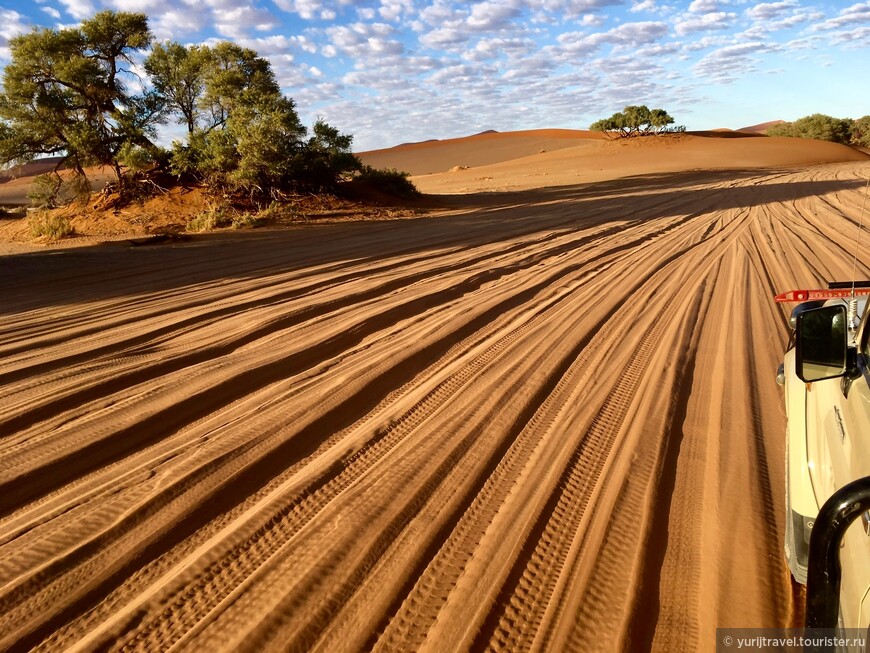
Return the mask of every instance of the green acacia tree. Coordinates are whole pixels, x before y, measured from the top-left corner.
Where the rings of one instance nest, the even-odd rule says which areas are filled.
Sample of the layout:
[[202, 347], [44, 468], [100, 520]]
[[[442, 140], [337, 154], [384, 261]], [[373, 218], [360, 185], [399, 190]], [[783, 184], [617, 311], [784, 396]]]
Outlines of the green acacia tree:
[[234, 161], [226, 178], [229, 183], [254, 195], [276, 198], [281, 192], [292, 188], [299, 177], [302, 164], [302, 139], [306, 130], [299, 120], [292, 100], [279, 96], [258, 99], [257, 103], [244, 105], [233, 110], [227, 121], [226, 128], [211, 133], [221, 136], [221, 140], [229, 139], [232, 144]]
[[82, 23], [79, 28], [58, 30], [42, 29], [11, 39], [12, 60], [4, 72], [0, 104], [0, 164], [26, 161], [41, 155], [60, 154], [61, 164], [72, 168], [83, 180], [87, 165], [110, 165], [115, 171], [123, 194], [126, 177], [148, 170], [155, 161], [166, 162], [165, 152], [154, 145], [157, 126], [174, 117], [188, 128], [185, 141], [174, 143], [168, 167], [177, 174], [194, 176], [224, 190], [246, 192], [259, 198], [274, 198], [293, 190], [333, 190], [339, 181], [360, 171], [361, 163], [351, 152], [352, 138], [318, 119], [309, 139], [292, 99], [283, 96], [269, 62], [252, 50], [230, 42], [193, 46], [171, 42], [154, 44], [143, 63], [153, 87], [140, 93], [131, 93], [124, 84], [135, 54], [150, 47], [152, 40], [144, 14], [105, 11]]
[[787, 122], [774, 125], [767, 130], [767, 136], [785, 136], [829, 141], [844, 144], [851, 144], [853, 136], [853, 119], [840, 119], [818, 113], [803, 117], [791, 123]]
[[188, 141], [174, 145], [172, 165], [175, 172], [197, 175], [216, 185], [260, 195], [272, 195], [291, 185], [300, 168], [301, 154], [306, 128], [301, 124], [293, 101], [282, 94], [269, 64], [254, 51], [229, 42], [221, 42], [212, 47], [186, 48], [177, 44], [154, 50], [147, 64], [157, 75], [156, 87], [164, 93], [168, 88], [173, 96], [166, 101], [188, 126]]
[[322, 118], [318, 118], [312, 129], [313, 134], [304, 145], [304, 173], [306, 185], [316, 189], [329, 191], [333, 190], [340, 181], [351, 176], [362, 169], [361, 161], [351, 152], [353, 139], [351, 135], [343, 134], [336, 128], [329, 125]]
[[71, 168], [78, 177], [86, 178], [84, 168], [93, 165], [109, 166], [115, 171], [119, 184], [123, 187], [122, 154], [136, 148], [149, 152], [157, 150], [153, 142], [156, 126], [163, 121], [163, 99], [159, 94], [149, 91], [136, 94], [129, 92], [123, 80], [134, 52], [149, 45], [151, 37], [144, 14], [104, 11], [83, 22], [79, 28], [57, 29], [37, 29], [10, 39], [11, 60], [4, 70], [0, 97], [0, 164], [21, 163], [43, 155], [60, 155], [58, 169], [62, 166]]
[[155, 87], [166, 96], [167, 104], [188, 127], [188, 142], [175, 144], [172, 160], [173, 169], [180, 174], [193, 174], [225, 188], [245, 191], [252, 195], [274, 197], [291, 189], [333, 190], [338, 181], [360, 169], [360, 162], [351, 152], [352, 136], [341, 133], [320, 118], [313, 127], [313, 135], [306, 140], [308, 131], [300, 122], [294, 101], [282, 95], [269, 62], [250, 49], [228, 42], [220, 42], [211, 47], [188, 48], [177, 43], [153, 48], [145, 66], [155, 78]]
[[188, 134], [194, 133], [200, 120], [201, 102], [205, 88], [205, 80], [211, 55], [210, 49], [206, 46], [185, 46], [177, 42], [155, 43], [143, 64], [149, 76], [157, 94], [163, 97], [169, 110], [179, 113], [178, 122], [187, 126]]
[[589, 130], [602, 132], [608, 135], [615, 133], [622, 137], [627, 137], [663, 133], [671, 131], [684, 131], [683, 127], [669, 128], [675, 121], [664, 109], [650, 109], [645, 105], [629, 105], [624, 108], [622, 112], [618, 112], [607, 118], [599, 120], [591, 124]]
[[851, 131], [851, 144], [861, 147], [870, 148], [870, 115], [867, 115], [853, 121]]

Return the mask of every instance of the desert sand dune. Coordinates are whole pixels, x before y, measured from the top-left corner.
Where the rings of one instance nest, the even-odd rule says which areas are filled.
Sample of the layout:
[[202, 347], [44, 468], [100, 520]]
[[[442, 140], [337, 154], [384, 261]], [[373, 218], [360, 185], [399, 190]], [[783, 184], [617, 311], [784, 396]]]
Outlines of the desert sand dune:
[[358, 153], [365, 164], [378, 168], [393, 168], [415, 175], [425, 175], [448, 171], [454, 168], [475, 167], [508, 161], [544, 152], [581, 147], [604, 139], [604, 134], [580, 130], [556, 129], [543, 129], [512, 132], [487, 132], [467, 137], [405, 144], [391, 148]]
[[[759, 151], [762, 167], [741, 170], [661, 172], [526, 192], [447, 197], [443, 211], [413, 219], [224, 235], [155, 247], [99, 246], [0, 256], [0, 456], [0, 648], [12, 650], [614, 651], [715, 650], [715, 627], [785, 626], [796, 622], [799, 610], [782, 556], [784, 411], [774, 375], [787, 338], [786, 310], [771, 301], [775, 291], [849, 277], [868, 160], [773, 168]], [[513, 170], [520, 186], [527, 163]]]
[[[27, 194], [33, 190], [33, 178], [38, 175], [53, 173], [60, 157], [49, 157], [35, 160], [21, 166], [0, 172], [0, 207], [11, 206], [30, 205], [31, 201]], [[94, 168], [87, 171], [92, 190], [100, 190], [115, 179], [114, 173], [108, 168]], [[69, 176], [69, 172], [62, 170], [58, 173], [64, 176]]]
[[590, 183], [636, 175], [670, 173], [691, 170], [736, 170], [866, 160], [866, 153], [844, 145], [805, 139], [763, 137], [732, 132], [706, 132], [701, 135], [691, 134], [677, 134], [648, 139], [579, 140], [583, 145], [524, 156], [519, 149], [511, 152], [516, 157], [467, 169], [413, 176], [412, 180], [423, 192], [460, 194], [497, 191], [501, 192]]

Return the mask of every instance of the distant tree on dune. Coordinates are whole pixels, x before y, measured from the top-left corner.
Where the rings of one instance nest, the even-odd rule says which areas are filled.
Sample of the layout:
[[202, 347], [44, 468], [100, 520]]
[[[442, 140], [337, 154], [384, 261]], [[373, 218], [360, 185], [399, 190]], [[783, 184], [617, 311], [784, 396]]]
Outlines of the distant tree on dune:
[[853, 140], [853, 119], [840, 119], [817, 113], [799, 119], [793, 122], [784, 122], [770, 127], [767, 131], [767, 136], [779, 136], [816, 139], [850, 145]]
[[851, 137], [852, 144], [862, 147], [870, 148], [870, 115], [866, 115], [861, 118], [854, 120], [852, 124]]
[[621, 137], [629, 137], [665, 133], [676, 131], [684, 131], [684, 127], [668, 127], [674, 123], [674, 119], [663, 109], [650, 109], [645, 105], [631, 105], [625, 107], [622, 112], [618, 112], [607, 118], [596, 121], [588, 128], [592, 131], [603, 132], [608, 135], [616, 133]]

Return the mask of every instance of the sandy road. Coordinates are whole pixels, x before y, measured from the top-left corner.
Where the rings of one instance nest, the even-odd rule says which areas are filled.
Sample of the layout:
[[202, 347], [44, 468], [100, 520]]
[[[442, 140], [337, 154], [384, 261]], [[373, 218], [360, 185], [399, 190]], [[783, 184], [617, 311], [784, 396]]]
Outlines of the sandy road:
[[23, 650], [616, 650], [713, 650], [715, 628], [788, 625], [795, 617], [792, 590], [781, 558], [784, 414], [773, 375], [787, 335], [784, 311], [770, 301], [774, 291], [849, 276], [866, 165], [842, 164], [796, 170], [661, 176], [492, 197], [463, 198], [445, 215], [393, 222], [325, 226], [213, 238], [156, 247], [107, 246], [1, 257], [0, 303], [0, 648]]

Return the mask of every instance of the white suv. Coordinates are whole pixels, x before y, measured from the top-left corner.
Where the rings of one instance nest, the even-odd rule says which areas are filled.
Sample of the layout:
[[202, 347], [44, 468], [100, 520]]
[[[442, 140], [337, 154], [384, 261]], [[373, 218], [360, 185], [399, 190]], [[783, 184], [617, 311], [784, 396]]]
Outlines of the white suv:
[[[786, 446], [786, 501], [787, 507], [785, 553], [791, 573], [798, 582], [806, 584], [810, 534], [821, 506], [841, 487], [859, 478], [870, 476], [870, 317], [867, 307], [870, 282], [837, 284], [824, 291], [793, 291], [777, 296], [777, 301], [802, 301], [792, 313], [791, 324], [794, 331], [776, 380], [785, 387], [785, 406], [788, 420]], [[867, 628], [870, 623], [870, 514], [865, 513], [847, 529], [840, 552], [842, 575], [840, 598], [840, 621], [844, 627]]]

